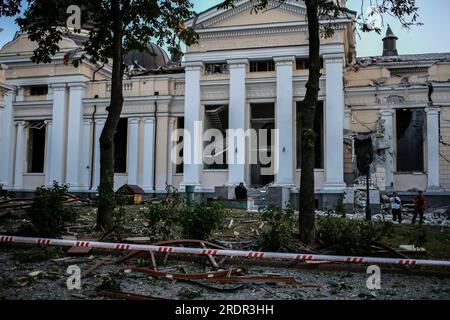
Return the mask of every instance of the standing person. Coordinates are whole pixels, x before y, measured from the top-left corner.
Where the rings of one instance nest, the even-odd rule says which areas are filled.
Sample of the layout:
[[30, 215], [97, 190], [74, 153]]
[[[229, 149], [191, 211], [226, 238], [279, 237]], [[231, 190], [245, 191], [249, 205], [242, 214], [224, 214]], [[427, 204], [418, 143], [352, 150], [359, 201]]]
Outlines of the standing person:
[[398, 196], [397, 192], [394, 192], [392, 197], [390, 198], [392, 215], [393, 215], [393, 221], [397, 221], [397, 218], [400, 224], [402, 223], [401, 204], [401, 200]]
[[424, 221], [424, 212], [426, 208], [426, 197], [424, 196], [422, 191], [419, 191], [417, 195], [415, 196], [413, 200], [415, 207], [414, 215], [413, 217], [412, 224], [416, 223], [417, 216], [419, 213], [420, 219], [420, 225], [422, 225]]
[[236, 200], [247, 200], [248, 196], [247, 195], [247, 190], [245, 186], [244, 187], [244, 183], [240, 183], [235, 189], [235, 194]]

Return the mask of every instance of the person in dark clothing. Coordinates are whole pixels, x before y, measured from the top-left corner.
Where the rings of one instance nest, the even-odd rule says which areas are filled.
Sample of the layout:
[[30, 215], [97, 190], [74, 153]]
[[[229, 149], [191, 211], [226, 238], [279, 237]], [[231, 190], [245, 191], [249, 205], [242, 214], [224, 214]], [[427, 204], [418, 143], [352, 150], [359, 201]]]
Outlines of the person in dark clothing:
[[244, 183], [240, 183], [240, 185], [235, 188], [235, 194], [236, 200], [247, 200], [248, 196], [247, 195], [247, 190], [245, 186], [244, 187]]
[[420, 225], [422, 225], [424, 221], [424, 212], [426, 208], [426, 197], [424, 196], [422, 191], [418, 191], [418, 195], [415, 196], [413, 200], [415, 207], [414, 215], [413, 217], [412, 224], [415, 224], [417, 219], [417, 215], [419, 215], [420, 219]]

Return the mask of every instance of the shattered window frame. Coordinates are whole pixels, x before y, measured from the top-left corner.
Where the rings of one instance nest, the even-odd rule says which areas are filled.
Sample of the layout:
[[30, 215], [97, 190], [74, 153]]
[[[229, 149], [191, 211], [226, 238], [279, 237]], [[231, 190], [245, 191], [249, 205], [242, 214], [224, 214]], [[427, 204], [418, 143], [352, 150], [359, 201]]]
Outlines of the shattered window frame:
[[[425, 173], [425, 154], [426, 122], [425, 120], [426, 116], [424, 108], [401, 108], [396, 110], [395, 116], [396, 122], [396, 172], [401, 174], [404, 173]], [[405, 118], [401, 118], [402, 113], [406, 116], [407, 112], [411, 113], [408, 127], [404, 126]], [[409, 134], [409, 139], [406, 138]]]
[[229, 74], [229, 65], [226, 63], [207, 63], [209, 64], [205, 64], [205, 75], [225, 74]]
[[[229, 128], [229, 104], [213, 104], [211, 105], [204, 105], [204, 133], [209, 129], [213, 129], [221, 131], [224, 138], [223, 145], [223, 150], [220, 152], [221, 156], [215, 154], [211, 155], [216, 158], [220, 157], [222, 163], [217, 163], [215, 160], [213, 164], [209, 164], [205, 162], [205, 159], [203, 159], [203, 170], [228, 170], [228, 154], [227, 135], [227, 131]], [[221, 123], [221, 127], [210, 125], [212, 126], [207, 125], [208, 114], [213, 114], [218, 112], [217, 118]], [[214, 139], [209, 141], [203, 141], [204, 148], [214, 143]], [[203, 157], [207, 156], [204, 153]]]

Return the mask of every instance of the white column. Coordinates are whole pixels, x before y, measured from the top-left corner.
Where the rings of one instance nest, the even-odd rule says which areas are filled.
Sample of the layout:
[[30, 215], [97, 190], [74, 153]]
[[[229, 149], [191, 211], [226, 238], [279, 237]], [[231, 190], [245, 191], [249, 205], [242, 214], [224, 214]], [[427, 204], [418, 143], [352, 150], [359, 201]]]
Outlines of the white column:
[[[246, 130], [246, 76], [248, 61], [247, 59], [227, 61], [230, 67], [230, 91], [229, 114], [229, 130]], [[246, 150], [246, 139], [242, 135], [243, 139], [238, 139], [237, 135], [233, 139], [234, 141], [228, 141], [228, 156], [229, 176], [228, 185], [231, 186], [239, 185], [241, 183], [245, 182]]]
[[143, 161], [142, 184], [143, 188], [146, 193], [149, 193], [153, 191], [153, 185], [154, 181], [153, 177], [154, 173], [154, 151], [155, 143], [154, 145], [155, 125], [155, 118], [144, 118], [144, 125], [143, 148]]
[[80, 146], [81, 147], [80, 154], [81, 152], [80, 159], [80, 181], [79, 179], [81, 191], [87, 191], [89, 187], [91, 169], [91, 148], [92, 150], [91, 142], [92, 138], [91, 134], [92, 124], [92, 119], [83, 119], [82, 136], [82, 142]]
[[52, 136], [51, 140], [52, 144], [52, 154], [50, 168], [50, 182], [56, 181], [62, 184], [65, 182], [64, 178], [66, 166], [65, 167], [66, 151], [66, 138], [67, 106], [67, 101], [66, 84], [52, 85], [54, 91], [53, 98], [52, 131]]
[[384, 124], [384, 130], [385, 140], [387, 144], [385, 151], [385, 185], [387, 191], [393, 191], [394, 187], [394, 160], [393, 156], [394, 152], [393, 147], [393, 117], [394, 111], [391, 109], [387, 109], [380, 112], [381, 118]]
[[25, 92], [24, 87], [18, 87], [17, 92], [16, 101], [19, 102], [23, 102], [24, 100], [24, 94], [25, 96], [24, 90]]
[[83, 97], [84, 99], [86, 85], [83, 83], [74, 83], [69, 85], [70, 89], [68, 124], [67, 154], [66, 175], [66, 183], [69, 184], [70, 190], [74, 191], [78, 191], [80, 187], [81, 157], [81, 148], [83, 144], [81, 143], [82, 133], [83, 109]]
[[202, 68], [202, 63], [200, 62], [186, 64], [185, 73], [185, 132], [189, 134], [189, 136], [184, 135], [184, 179], [181, 186], [183, 187], [188, 185], [193, 186], [200, 186], [200, 178], [202, 162], [202, 137], [203, 131], [201, 123], [201, 94], [200, 83]]
[[2, 115], [0, 125], [0, 152], [1, 156], [0, 167], [0, 184], [5, 189], [12, 187], [13, 180], [14, 144], [13, 140], [14, 138], [13, 132], [14, 128], [13, 118], [14, 116], [13, 107], [13, 103], [15, 99], [15, 95], [14, 92], [7, 92], [4, 97], [5, 105], [2, 109]]
[[47, 120], [46, 122], [45, 120], [47, 133], [46, 137], [46, 141], [45, 160], [45, 185], [47, 186], [51, 186], [52, 182], [50, 176], [51, 170], [52, 146], [52, 141], [51, 143], [52, 135], [52, 122], [51, 120]]
[[427, 118], [427, 142], [428, 176], [428, 184], [427, 191], [438, 191], [442, 190], [440, 183], [440, 147], [439, 116], [440, 108], [434, 107], [429, 108], [425, 109]]
[[324, 55], [326, 72], [326, 86], [325, 131], [326, 135], [325, 144], [325, 184], [324, 189], [328, 191], [341, 191], [347, 187], [344, 181], [344, 89], [343, 77], [344, 63], [344, 59], [343, 55], [338, 54], [336, 55]]
[[279, 57], [274, 59], [276, 63], [277, 81], [277, 90], [276, 117], [276, 128], [278, 131], [276, 142], [275, 159], [276, 179], [275, 186], [294, 186], [294, 126], [294, 113], [293, 90], [293, 64], [296, 57]]
[[91, 191], [95, 191], [98, 189], [100, 182], [100, 139], [106, 120], [104, 119], [98, 119], [96, 120], [95, 121], [95, 125], [94, 156], [94, 177]]
[[14, 182], [14, 190], [23, 190], [23, 178], [25, 162], [25, 128], [26, 122], [21, 121], [16, 123], [17, 127], [16, 151], [15, 156]]
[[128, 185], [138, 185], [138, 162], [139, 158], [138, 157], [139, 135], [139, 126], [140, 118], [129, 118], [128, 121], [129, 134], [128, 145]]
[[173, 174], [174, 162], [172, 158], [172, 151], [174, 147], [174, 143], [172, 140], [172, 135], [174, 134], [176, 118], [174, 117], [169, 117], [168, 136], [168, 149], [167, 153], [168, 155], [167, 160], [168, 158], [167, 171], [167, 184], [169, 185], [173, 185]]

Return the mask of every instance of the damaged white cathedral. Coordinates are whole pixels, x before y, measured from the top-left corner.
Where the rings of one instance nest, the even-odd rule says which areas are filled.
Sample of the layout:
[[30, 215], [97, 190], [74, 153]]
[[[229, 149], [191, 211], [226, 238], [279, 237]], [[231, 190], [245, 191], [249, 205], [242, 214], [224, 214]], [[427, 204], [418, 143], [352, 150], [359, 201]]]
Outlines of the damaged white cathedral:
[[[199, 36], [199, 43], [187, 48], [183, 61], [176, 57], [171, 58], [158, 46], [149, 43], [150, 53], [131, 52], [124, 58], [129, 67], [124, 84], [125, 105], [115, 138], [115, 189], [127, 184], [138, 185], [148, 194], [164, 193], [167, 184], [181, 189], [187, 185], [195, 185], [197, 193], [205, 197], [231, 197], [230, 189], [242, 182], [251, 188], [273, 190], [280, 193], [282, 201], [297, 199], [300, 176], [300, 147], [298, 115], [306, 91], [305, 86], [308, 76], [308, 45], [306, 11], [303, 2], [290, 2], [261, 14], [250, 14], [251, 6], [248, 0], [242, 0], [233, 8], [225, 10], [208, 9], [186, 25], [194, 25]], [[372, 186], [380, 192], [400, 191], [406, 195], [416, 189], [427, 191], [429, 196], [450, 200], [450, 53], [422, 54], [409, 55], [396, 49], [397, 38], [389, 27], [383, 40], [385, 49], [379, 56], [356, 58], [354, 23], [348, 18], [337, 19], [333, 38], [322, 40], [321, 53], [323, 65], [315, 127], [317, 136], [315, 181], [318, 208], [335, 205], [360, 176], [358, 166], [369, 151], [373, 157]], [[53, 59], [51, 64], [37, 65], [29, 60], [36, 45], [28, 40], [27, 35], [19, 33], [0, 50], [0, 185], [4, 189], [18, 193], [31, 192], [41, 185], [49, 185], [54, 181], [68, 185], [73, 193], [96, 193], [99, 182], [99, 137], [106, 119], [110, 96], [111, 66], [92, 65], [87, 60], [77, 67], [64, 63], [65, 54], [79, 48], [86, 33], [64, 37], [60, 44], [61, 50]], [[244, 148], [246, 157], [263, 149], [277, 158], [280, 165], [272, 174], [260, 174], [265, 163], [210, 164], [175, 163], [172, 150], [184, 138], [172, 135], [182, 129], [193, 134], [199, 121], [203, 124], [203, 130], [261, 129], [278, 130], [278, 143], [266, 145], [247, 139]], [[189, 144], [189, 149], [205, 143], [200, 140]], [[223, 154], [239, 151], [224, 148]], [[182, 154], [196, 152], [184, 149]]]

